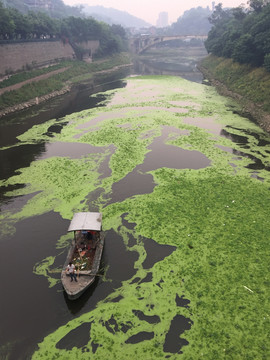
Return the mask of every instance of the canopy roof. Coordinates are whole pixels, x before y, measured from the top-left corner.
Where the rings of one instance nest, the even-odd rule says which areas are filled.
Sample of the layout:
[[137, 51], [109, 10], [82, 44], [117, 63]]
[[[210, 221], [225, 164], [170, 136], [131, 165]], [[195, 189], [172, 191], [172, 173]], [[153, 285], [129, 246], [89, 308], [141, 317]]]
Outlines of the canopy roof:
[[78, 213], [75, 213], [68, 229], [68, 231], [85, 230], [94, 230], [99, 231], [101, 230], [102, 214], [97, 212], [82, 212]]

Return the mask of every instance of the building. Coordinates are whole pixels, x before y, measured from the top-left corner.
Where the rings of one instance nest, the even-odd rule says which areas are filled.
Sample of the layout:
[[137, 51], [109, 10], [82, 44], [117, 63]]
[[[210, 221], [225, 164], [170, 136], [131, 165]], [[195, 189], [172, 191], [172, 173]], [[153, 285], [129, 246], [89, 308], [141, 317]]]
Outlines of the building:
[[24, 4], [28, 6], [31, 10], [31, 8], [36, 8], [51, 9], [52, 7], [52, 0], [24, 0]]
[[156, 23], [156, 26], [160, 28], [165, 27], [167, 27], [169, 25], [168, 14], [167, 12], [161, 12], [159, 15], [159, 17]]

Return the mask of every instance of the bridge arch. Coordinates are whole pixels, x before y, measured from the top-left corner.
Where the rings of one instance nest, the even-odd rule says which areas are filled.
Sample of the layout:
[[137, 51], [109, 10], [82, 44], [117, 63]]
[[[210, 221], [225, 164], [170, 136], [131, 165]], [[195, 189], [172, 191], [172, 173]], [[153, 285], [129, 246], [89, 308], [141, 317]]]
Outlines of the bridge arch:
[[206, 40], [207, 39], [207, 35], [188, 35], [166, 36], [156, 36], [142, 35], [139, 37], [133, 38], [130, 44], [131, 49], [133, 53], [140, 54], [144, 52], [144, 51], [153, 46], [163, 42], [175, 40], [179, 39], [183, 40], [194, 39]]

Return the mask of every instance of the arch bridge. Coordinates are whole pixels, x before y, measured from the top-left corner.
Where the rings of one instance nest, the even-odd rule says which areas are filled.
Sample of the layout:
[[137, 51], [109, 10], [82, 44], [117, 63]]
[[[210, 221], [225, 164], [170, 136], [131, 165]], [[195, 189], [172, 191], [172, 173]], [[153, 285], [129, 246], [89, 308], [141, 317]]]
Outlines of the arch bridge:
[[144, 35], [140, 35], [140, 36], [130, 39], [130, 48], [133, 53], [139, 54], [143, 52], [150, 47], [163, 42], [180, 39], [183, 40], [187, 41], [193, 39], [198, 39], [203, 41], [207, 39], [207, 35], [188, 35], [166, 36], [160, 36]]

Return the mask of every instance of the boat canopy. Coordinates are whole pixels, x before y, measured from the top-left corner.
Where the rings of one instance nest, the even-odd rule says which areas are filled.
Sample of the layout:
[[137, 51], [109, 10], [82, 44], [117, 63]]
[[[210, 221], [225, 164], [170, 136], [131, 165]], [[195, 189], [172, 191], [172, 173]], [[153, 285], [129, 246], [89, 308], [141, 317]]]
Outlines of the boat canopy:
[[71, 222], [69, 226], [68, 231], [85, 230], [90, 230], [101, 231], [102, 214], [97, 212], [82, 212], [78, 213], [75, 213]]

